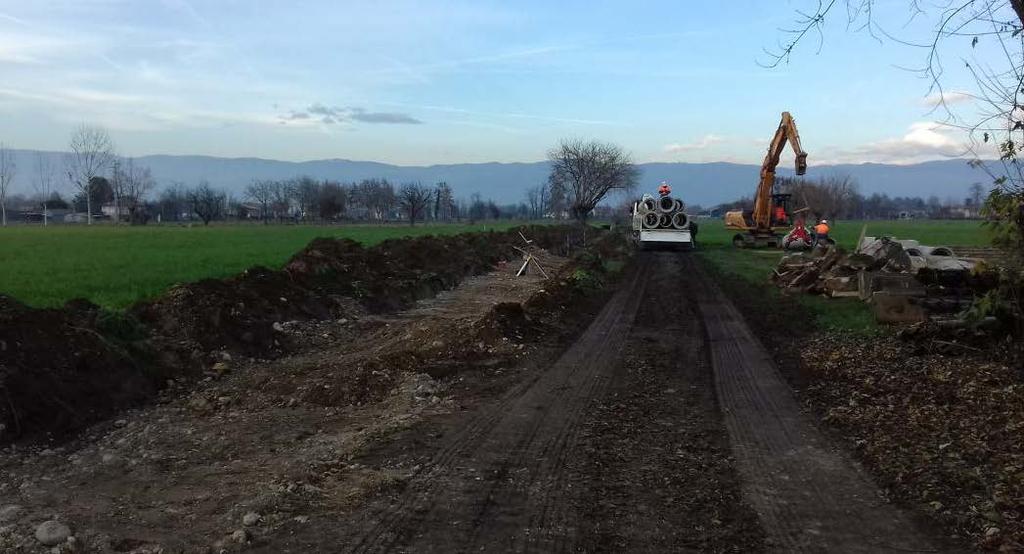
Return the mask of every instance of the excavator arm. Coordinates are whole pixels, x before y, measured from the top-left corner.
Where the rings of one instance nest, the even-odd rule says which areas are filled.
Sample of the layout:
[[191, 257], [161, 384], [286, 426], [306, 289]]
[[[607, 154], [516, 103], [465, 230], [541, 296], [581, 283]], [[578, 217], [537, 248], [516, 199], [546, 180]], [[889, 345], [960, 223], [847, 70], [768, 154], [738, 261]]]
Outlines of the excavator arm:
[[807, 153], [803, 151], [795, 122], [789, 112], [783, 112], [781, 121], [769, 147], [760, 172], [760, 181], [756, 194], [752, 217], [755, 229], [771, 229], [771, 198], [775, 177], [775, 171], [788, 141], [795, 154], [796, 175], [804, 175], [807, 167]]

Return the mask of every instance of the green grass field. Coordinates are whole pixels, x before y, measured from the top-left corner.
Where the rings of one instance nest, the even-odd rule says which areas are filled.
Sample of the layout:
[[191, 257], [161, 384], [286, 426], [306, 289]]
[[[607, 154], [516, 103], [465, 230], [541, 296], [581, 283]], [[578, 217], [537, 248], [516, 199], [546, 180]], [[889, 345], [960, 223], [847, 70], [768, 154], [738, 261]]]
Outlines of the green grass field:
[[71, 298], [86, 298], [106, 308], [121, 309], [139, 300], [156, 296], [174, 284], [210, 277], [228, 277], [254, 265], [278, 267], [315, 237], [346, 237], [370, 245], [386, 239], [413, 235], [446, 234], [512, 227], [514, 223], [474, 225], [406, 225], [300, 226], [252, 225], [192, 227], [166, 225], [138, 227], [93, 226], [11, 227], [0, 229], [0, 292], [37, 307], [59, 306]]
[[[989, 233], [976, 221], [884, 220], [886, 221], [839, 221], [832, 226], [832, 236], [842, 248], [853, 249], [863, 225], [867, 225], [865, 236], [882, 235], [905, 239], [915, 239], [926, 245], [963, 246], [980, 246], [989, 244]], [[742, 249], [732, 246], [731, 242], [734, 232], [726, 230], [721, 220], [702, 220], [700, 224], [698, 254], [722, 273], [740, 279], [753, 287], [762, 288], [767, 295], [778, 295], [782, 293], [769, 281], [772, 267], [777, 264], [782, 255], [777, 249]], [[875, 331], [876, 325], [867, 305], [857, 299], [843, 298], [834, 299], [802, 294], [797, 300], [815, 319], [814, 324], [821, 328], [866, 332]]]
[[[73, 298], [86, 298], [107, 308], [118, 309], [157, 295], [176, 283], [230, 276], [254, 265], [278, 267], [316, 236], [347, 237], [369, 245], [389, 238], [428, 234], [453, 234], [467, 231], [508, 228], [516, 223], [473, 225], [308, 226], [170, 226], [123, 227], [101, 226], [8, 227], [0, 230], [0, 291], [37, 307], [58, 306]], [[731, 244], [731, 236], [720, 220], [701, 221], [699, 254], [722, 271], [777, 294], [766, 279], [780, 256], [779, 251], [735, 249]], [[986, 245], [987, 235], [976, 222], [934, 221], [883, 221], [868, 223], [868, 234], [884, 234], [917, 239], [932, 245]], [[826, 326], [847, 329], [871, 329], [874, 324], [862, 303], [847, 299], [825, 299], [807, 296], [800, 299]], [[834, 236], [844, 247], [851, 247], [860, 233], [861, 222], [840, 222], [834, 226]]]

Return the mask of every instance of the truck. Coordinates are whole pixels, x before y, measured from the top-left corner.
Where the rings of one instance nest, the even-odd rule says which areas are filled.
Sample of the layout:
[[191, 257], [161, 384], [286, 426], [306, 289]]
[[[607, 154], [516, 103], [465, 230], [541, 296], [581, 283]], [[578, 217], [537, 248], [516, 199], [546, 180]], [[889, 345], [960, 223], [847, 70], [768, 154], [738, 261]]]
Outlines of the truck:
[[688, 249], [694, 249], [698, 225], [685, 213], [683, 201], [664, 194], [657, 199], [650, 195], [645, 195], [633, 204], [632, 215], [633, 238], [639, 248], [644, 249], [656, 247], [670, 247]]

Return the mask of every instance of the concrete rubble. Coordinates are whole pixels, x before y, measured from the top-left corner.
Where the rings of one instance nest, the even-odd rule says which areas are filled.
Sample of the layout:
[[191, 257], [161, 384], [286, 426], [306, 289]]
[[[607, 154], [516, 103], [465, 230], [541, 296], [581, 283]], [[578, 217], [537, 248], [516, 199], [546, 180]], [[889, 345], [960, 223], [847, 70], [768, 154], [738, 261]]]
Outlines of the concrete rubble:
[[781, 288], [790, 291], [820, 294], [831, 297], [855, 297], [872, 304], [878, 321], [889, 323], [925, 321], [930, 313], [954, 313], [968, 306], [973, 297], [972, 284], [975, 268], [984, 263], [982, 259], [957, 256], [951, 247], [921, 245], [917, 240], [900, 240], [889, 237], [863, 237], [854, 253], [846, 253], [834, 246], [785, 255], [774, 270], [772, 279]]

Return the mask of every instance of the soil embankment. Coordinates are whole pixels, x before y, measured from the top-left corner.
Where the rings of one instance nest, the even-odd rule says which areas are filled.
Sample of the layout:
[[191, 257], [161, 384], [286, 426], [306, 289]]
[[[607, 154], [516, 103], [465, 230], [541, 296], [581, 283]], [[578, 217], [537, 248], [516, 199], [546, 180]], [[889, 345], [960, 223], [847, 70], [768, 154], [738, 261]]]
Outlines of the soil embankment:
[[[190, 381], [221, 368], [230, 356], [258, 359], [278, 357], [290, 349], [283, 325], [291, 321], [336, 320], [364, 313], [389, 314], [452, 288], [467, 277], [491, 271], [497, 263], [518, 257], [515, 247], [524, 246], [518, 230], [506, 232], [389, 240], [368, 249], [347, 239], [315, 239], [279, 270], [256, 267], [230, 279], [202, 281], [175, 286], [160, 298], [134, 306], [124, 314], [109, 313], [85, 301], [73, 301], [61, 309], [32, 309], [6, 297], [0, 297], [0, 390], [5, 400], [0, 403], [0, 444], [24, 437], [48, 439], [62, 437], [128, 407], [148, 402], [171, 381]], [[522, 229], [538, 246], [560, 253], [579, 247], [580, 240], [570, 228], [538, 226]]]

